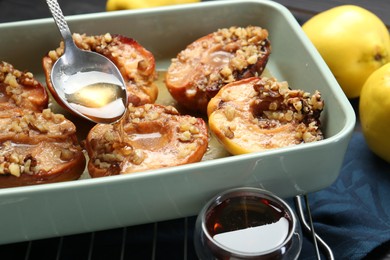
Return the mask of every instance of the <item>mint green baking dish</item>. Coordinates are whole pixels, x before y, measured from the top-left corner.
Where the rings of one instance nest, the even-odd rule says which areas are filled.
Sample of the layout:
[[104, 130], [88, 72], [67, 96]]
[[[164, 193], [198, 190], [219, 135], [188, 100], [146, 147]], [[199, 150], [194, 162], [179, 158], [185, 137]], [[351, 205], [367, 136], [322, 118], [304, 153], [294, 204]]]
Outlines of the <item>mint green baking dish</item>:
[[[67, 18], [71, 31], [90, 34], [117, 33], [134, 38], [155, 55], [158, 70], [165, 70], [173, 57], [195, 39], [223, 27], [257, 25], [269, 30], [272, 47], [272, 53], [267, 69], [280, 80], [287, 80], [292, 88], [300, 88], [310, 92], [319, 89], [326, 104], [322, 117], [323, 131], [326, 137], [323, 141], [239, 156], [225, 156], [192, 164], [121, 176], [115, 176], [96, 179], [85, 178], [71, 182], [4, 189], [0, 190], [0, 244], [100, 230], [152, 222], [195, 215], [209, 198], [218, 192], [234, 187], [243, 186], [261, 187], [285, 198], [320, 190], [332, 184], [339, 174], [345, 153], [355, 125], [355, 115], [352, 107], [326, 65], [304, 34], [299, 25], [287, 9], [272, 1], [248, 1], [218, 1], [140, 10], [133, 10], [72, 16]], [[30, 70], [44, 83], [40, 59], [49, 50], [58, 46], [60, 37], [52, 18], [0, 24], [0, 59], [13, 64], [16, 68]]]

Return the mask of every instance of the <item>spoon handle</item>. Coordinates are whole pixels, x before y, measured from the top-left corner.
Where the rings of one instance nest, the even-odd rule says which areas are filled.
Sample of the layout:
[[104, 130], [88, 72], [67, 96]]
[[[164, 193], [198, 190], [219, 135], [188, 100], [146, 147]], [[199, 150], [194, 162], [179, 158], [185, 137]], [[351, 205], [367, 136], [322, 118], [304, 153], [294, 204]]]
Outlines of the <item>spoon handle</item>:
[[60, 7], [57, 1], [58, 0], [46, 0], [47, 3], [50, 11], [59, 30], [65, 42], [65, 46], [74, 46], [73, 38], [67, 23]]

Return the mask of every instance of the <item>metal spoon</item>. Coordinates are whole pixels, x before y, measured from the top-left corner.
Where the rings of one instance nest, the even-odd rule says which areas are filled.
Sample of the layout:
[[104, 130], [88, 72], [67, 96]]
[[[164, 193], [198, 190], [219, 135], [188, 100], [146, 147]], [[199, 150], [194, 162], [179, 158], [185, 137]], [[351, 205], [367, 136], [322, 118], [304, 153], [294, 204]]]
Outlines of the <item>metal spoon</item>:
[[64, 54], [56, 61], [52, 68], [51, 75], [51, 82], [60, 99], [65, 106], [76, 114], [84, 118], [97, 123], [112, 123], [117, 121], [122, 117], [126, 110], [128, 102], [126, 86], [123, 78], [115, 64], [105, 57], [95, 52], [82, 50], [77, 47], [74, 42], [69, 28], [57, 0], [46, 0], [55, 22], [62, 36], [65, 46]]

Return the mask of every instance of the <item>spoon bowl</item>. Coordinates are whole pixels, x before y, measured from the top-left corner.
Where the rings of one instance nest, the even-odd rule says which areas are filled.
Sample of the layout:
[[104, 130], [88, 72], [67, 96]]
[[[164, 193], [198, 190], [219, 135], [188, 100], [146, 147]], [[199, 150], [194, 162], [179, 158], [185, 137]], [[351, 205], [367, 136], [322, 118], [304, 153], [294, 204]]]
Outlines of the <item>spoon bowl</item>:
[[51, 83], [53, 87], [51, 90], [55, 92], [56, 96], [64, 107], [77, 115], [96, 123], [113, 123], [119, 120], [126, 111], [128, 101], [126, 87], [124, 80], [120, 72], [114, 63], [104, 56], [98, 53], [79, 49], [74, 42], [70, 31], [57, 1], [55, 0], [47, 0], [47, 3], [64, 41], [65, 49], [64, 53], [53, 65], [50, 76]]

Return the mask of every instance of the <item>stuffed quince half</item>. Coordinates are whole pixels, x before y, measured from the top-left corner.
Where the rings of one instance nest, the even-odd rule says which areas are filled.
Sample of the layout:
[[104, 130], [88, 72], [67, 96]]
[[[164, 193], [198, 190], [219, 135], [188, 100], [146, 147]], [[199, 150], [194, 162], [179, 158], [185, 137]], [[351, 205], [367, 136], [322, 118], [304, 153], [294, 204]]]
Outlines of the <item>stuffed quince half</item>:
[[230, 153], [235, 155], [240, 154], [263, 151], [271, 149], [284, 147], [321, 140], [324, 138], [320, 126], [320, 115], [324, 107], [324, 103], [318, 90], [313, 94], [300, 90], [294, 90], [290, 89], [287, 82], [278, 82], [275, 78], [259, 77], [253, 77], [230, 83], [222, 88], [215, 97], [211, 99], [208, 105], [209, 126], [212, 132]]

